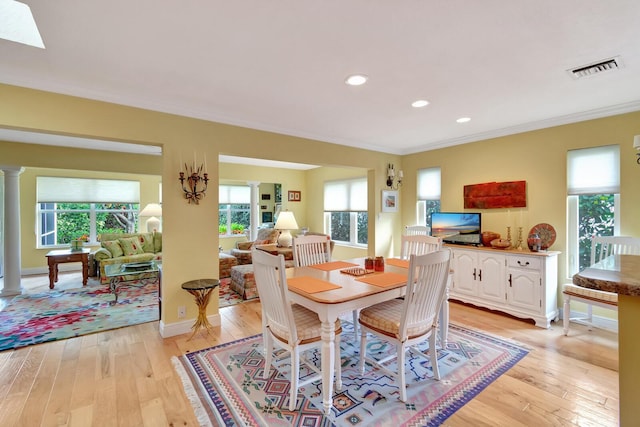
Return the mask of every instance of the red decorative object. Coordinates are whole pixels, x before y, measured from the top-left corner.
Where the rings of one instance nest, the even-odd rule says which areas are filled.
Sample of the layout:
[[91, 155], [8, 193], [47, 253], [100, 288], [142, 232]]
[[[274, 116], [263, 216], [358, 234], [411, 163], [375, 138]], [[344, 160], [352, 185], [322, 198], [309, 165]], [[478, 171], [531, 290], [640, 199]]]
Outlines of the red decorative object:
[[541, 240], [540, 245], [540, 249], [544, 251], [548, 249], [552, 245], [553, 245], [556, 239], [556, 232], [553, 226], [549, 224], [545, 223], [535, 225], [530, 231], [529, 234], [537, 234]]
[[468, 185], [464, 186], [464, 209], [481, 209], [504, 208], [526, 207], [526, 181], [513, 181], [511, 182], [494, 182], [479, 184]]

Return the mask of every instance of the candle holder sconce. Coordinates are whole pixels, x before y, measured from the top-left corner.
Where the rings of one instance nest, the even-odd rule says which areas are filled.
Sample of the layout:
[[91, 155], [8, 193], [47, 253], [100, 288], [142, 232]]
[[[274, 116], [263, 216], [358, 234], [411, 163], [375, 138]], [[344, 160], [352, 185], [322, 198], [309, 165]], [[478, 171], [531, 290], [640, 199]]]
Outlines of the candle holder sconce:
[[188, 171], [188, 174], [183, 171], [179, 171], [179, 180], [188, 203], [199, 204], [199, 200], [205, 196], [209, 179], [208, 177], [208, 173], [202, 171], [205, 169], [203, 164], [197, 167], [195, 163], [191, 166], [188, 166], [185, 162], [184, 170]]

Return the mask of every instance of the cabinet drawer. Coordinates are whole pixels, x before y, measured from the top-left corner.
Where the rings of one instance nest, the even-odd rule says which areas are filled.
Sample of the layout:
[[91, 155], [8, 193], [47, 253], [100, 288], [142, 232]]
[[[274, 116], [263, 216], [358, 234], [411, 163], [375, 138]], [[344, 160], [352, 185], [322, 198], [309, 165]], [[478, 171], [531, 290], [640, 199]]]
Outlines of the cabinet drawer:
[[511, 268], [522, 268], [526, 269], [537, 270], [541, 269], [541, 261], [539, 258], [519, 256], [508, 256], [508, 266]]

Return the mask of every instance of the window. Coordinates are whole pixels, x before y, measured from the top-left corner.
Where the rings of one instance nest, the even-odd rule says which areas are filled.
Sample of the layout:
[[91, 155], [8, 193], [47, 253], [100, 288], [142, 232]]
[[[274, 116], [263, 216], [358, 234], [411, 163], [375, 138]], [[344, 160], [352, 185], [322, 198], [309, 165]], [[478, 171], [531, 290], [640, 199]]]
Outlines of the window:
[[139, 183], [134, 181], [107, 180], [54, 177], [37, 177], [37, 229], [38, 247], [49, 247], [69, 244], [74, 239], [83, 238], [96, 244], [98, 235], [105, 232], [136, 232], [138, 221], [139, 199]]
[[568, 151], [567, 159], [567, 189], [568, 195], [567, 204], [568, 254], [567, 259], [568, 265], [567, 270], [569, 277], [590, 265], [591, 240], [594, 235], [607, 236], [619, 234], [619, 220], [618, 216], [620, 199], [619, 194], [619, 145]]
[[112, 203], [106, 204], [84, 203], [38, 203], [38, 216], [40, 223], [38, 227], [40, 247], [67, 245], [74, 239], [84, 238], [89, 242], [96, 243], [99, 235], [103, 233], [112, 233], [116, 232], [133, 233], [137, 230], [139, 204], [126, 204]]
[[250, 211], [251, 189], [247, 186], [219, 185], [219, 234], [222, 236], [231, 236], [235, 234], [243, 234], [246, 230], [250, 229]]
[[441, 182], [441, 169], [439, 167], [423, 169], [418, 171], [417, 200], [417, 225], [427, 225], [430, 230], [430, 225], [429, 221], [431, 212], [440, 212]]
[[343, 243], [364, 246], [368, 245], [368, 213], [367, 182], [365, 177], [360, 179], [326, 182], [324, 188], [325, 233], [331, 236], [332, 240]]

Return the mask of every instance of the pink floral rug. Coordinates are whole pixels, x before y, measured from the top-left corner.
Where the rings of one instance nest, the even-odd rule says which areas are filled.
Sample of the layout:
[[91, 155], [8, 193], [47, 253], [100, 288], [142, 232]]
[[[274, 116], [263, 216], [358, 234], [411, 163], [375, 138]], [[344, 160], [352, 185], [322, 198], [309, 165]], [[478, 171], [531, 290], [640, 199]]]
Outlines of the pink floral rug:
[[88, 334], [159, 320], [158, 293], [158, 282], [140, 283], [133, 281], [130, 286], [122, 286], [119, 291], [118, 303], [114, 305], [109, 304], [115, 299], [106, 285], [92, 286], [67, 290], [52, 290], [41, 293], [16, 296], [0, 314], [0, 351]]
[[230, 285], [231, 279], [229, 278], [225, 278], [220, 280], [219, 291], [219, 308], [227, 307], [238, 304], [244, 302], [241, 295], [231, 289]]

